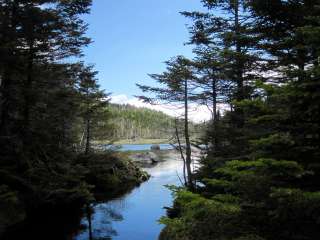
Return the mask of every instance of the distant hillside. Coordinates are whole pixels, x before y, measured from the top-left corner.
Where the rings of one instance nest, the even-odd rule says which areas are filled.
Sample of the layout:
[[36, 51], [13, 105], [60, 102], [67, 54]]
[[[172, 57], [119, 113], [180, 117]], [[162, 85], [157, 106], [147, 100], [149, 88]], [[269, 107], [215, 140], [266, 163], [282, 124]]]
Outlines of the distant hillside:
[[129, 105], [125, 105], [111, 104], [109, 108], [112, 116], [112, 121], [114, 128], [112, 133], [112, 137], [116, 139], [126, 139], [130, 140], [149, 139], [166, 139], [172, 137], [172, 131], [174, 128], [174, 118], [167, 115], [162, 112], [157, 111], [144, 108], [139, 108]]

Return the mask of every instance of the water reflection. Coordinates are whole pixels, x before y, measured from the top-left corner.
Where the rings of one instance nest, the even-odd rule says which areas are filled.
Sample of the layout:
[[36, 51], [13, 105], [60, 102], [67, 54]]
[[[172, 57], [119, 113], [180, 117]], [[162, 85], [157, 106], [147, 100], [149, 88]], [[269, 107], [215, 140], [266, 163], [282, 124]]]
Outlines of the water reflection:
[[103, 240], [109, 240], [118, 235], [118, 232], [113, 228], [112, 223], [115, 222], [119, 222], [124, 220], [123, 215], [120, 213], [126, 209], [125, 202], [121, 199], [117, 199], [106, 203], [94, 205], [87, 207], [86, 212], [86, 217], [82, 219], [81, 225], [84, 230], [82, 232], [76, 239]]
[[170, 153], [167, 161], [158, 163], [155, 167], [144, 169], [151, 174], [151, 179], [121, 198], [92, 206], [92, 211], [82, 220], [82, 224], [85, 229], [74, 239], [77, 240], [98, 239], [129, 240], [140, 240], [144, 239], [151, 240], [156, 240], [163, 226], [158, 223], [159, 218], [165, 214], [163, 207], [172, 205], [172, 199], [171, 192], [163, 185], [179, 185], [178, 173], [181, 177], [182, 163], [177, 154]]
[[23, 239], [44, 240], [111, 240], [150, 240], [157, 239], [160, 232], [163, 227], [157, 222], [159, 218], [165, 214], [163, 207], [172, 205], [172, 201], [171, 192], [163, 185], [180, 185], [178, 174], [182, 177], [182, 162], [177, 154], [172, 151], [168, 151], [164, 156], [165, 162], [160, 162], [151, 168], [144, 168], [152, 176], [150, 180], [144, 183], [138, 188], [120, 198], [110, 201], [89, 206], [84, 214], [78, 207], [74, 206], [76, 209], [61, 209], [41, 210], [31, 218], [9, 230], [1, 239], [8, 240], [19, 240]]

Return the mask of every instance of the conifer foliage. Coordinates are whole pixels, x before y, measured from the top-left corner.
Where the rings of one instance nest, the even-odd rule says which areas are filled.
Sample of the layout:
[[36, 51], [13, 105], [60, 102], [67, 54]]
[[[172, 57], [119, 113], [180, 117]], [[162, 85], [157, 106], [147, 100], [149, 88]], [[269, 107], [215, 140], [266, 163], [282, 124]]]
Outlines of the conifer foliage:
[[[92, 187], [88, 183], [85, 175], [94, 170], [88, 170], [88, 162], [85, 166], [77, 160], [79, 155], [83, 152], [87, 154], [91, 152], [91, 141], [104, 133], [108, 122], [106, 107], [108, 98], [106, 94], [99, 89], [93, 68], [77, 60], [82, 54], [83, 47], [87, 46], [91, 41], [85, 34], [88, 26], [82, 19], [83, 14], [89, 13], [92, 0], [0, 0], [0, 7], [0, 235], [4, 227], [11, 225], [24, 219], [27, 213], [44, 206], [51, 206], [68, 204], [77, 205], [92, 200]], [[110, 167], [105, 167], [101, 163], [102, 174], [105, 178]], [[85, 138], [85, 147], [81, 149], [80, 144], [83, 134]]]
[[[210, 124], [204, 141], [208, 144], [207, 156], [202, 159], [201, 167], [195, 176], [201, 183], [193, 192], [174, 187], [175, 200], [173, 208], [168, 211], [168, 216], [161, 220], [166, 226], [161, 235], [160, 239], [204, 239], [242, 239], [269, 240], [316, 239], [320, 237], [319, 217], [320, 213], [319, 159], [319, 108], [320, 104], [319, 93], [319, 24], [320, 8], [319, 1], [282, 1], [278, 0], [258, 1], [211, 1], [203, 0], [208, 12], [183, 13], [194, 20], [194, 24], [191, 28], [191, 44], [195, 44], [196, 62], [202, 63], [201, 69], [211, 68], [211, 79], [208, 75], [209, 71], [197, 73], [208, 84], [216, 82], [219, 91], [209, 91], [211, 94], [202, 95], [205, 99], [213, 96], [232, 107], [221, 115], [213, 117], [214, 124]], [[203, 54], [203, 49], [215, 54], [206, 65], [207, 54]]]

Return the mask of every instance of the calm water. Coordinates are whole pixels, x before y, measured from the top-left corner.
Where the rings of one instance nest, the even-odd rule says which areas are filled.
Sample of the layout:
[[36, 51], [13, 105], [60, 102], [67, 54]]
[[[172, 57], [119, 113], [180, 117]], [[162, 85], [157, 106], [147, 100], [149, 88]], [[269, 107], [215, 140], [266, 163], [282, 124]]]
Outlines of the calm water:
[[[170, 191], [163, 185], [179, 185], [178, 172], [181, 177], [182, 163], [176, 155], [169, 155], [167, 161], [158, 163], [155, 167], [151, 168], [145, 169], [151, 176], [150, 180], [144, 183], [139, 187], [121, 198], [94, 206], [94, 212], [91, 217], [92, 227], [92, 239], [137, 240], [156, 240], [163, 226], [158, 223], [159, 218], [165, 215], [165, 211], [163, 207], [172, 205], [172, 197]], [[75, 240], [89, 240], [88, 219], [84, 218], [81, 223], [87, 228], [76, 237]], [[151, 145], [130, 145], [130, 150], [134, 149], [143, 150], [150, 149]], [[127, 146], [123, 146], [127, 149]]]
[[[114, 148], [120, 151], [141, 151], [150, 150], [152, 145], [155, 145], [153, 144], [124, 144], [122, 145], [117, 145], [109, 146], [107, 147]], [[172, 145], [168, 144], [156, 144], [160, 146], [161, 150], [168, 150], [173, 149]]]

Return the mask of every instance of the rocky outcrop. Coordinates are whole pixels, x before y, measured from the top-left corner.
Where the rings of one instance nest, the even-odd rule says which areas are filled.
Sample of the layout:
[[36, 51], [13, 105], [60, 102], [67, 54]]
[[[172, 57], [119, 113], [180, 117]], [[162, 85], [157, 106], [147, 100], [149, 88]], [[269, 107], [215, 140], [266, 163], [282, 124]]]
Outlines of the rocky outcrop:
[[153, 152], [143, 152], [141, 153], [136, 153], [132, 154], [129, 156], [130, 160], [131, 160], [139, 165], [143, 167], [147, 167], [149, 165], [154, 165], [158, 163], [161, 159], [159, 155]]

